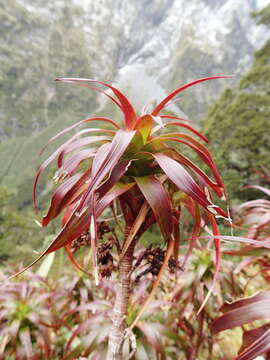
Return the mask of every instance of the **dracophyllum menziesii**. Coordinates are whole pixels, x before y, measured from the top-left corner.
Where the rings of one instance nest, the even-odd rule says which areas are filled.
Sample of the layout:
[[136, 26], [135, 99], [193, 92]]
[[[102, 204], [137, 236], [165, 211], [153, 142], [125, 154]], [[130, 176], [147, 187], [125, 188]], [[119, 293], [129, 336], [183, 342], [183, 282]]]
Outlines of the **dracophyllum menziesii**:
[[[204, 144], [207, 140], [202, 134], [192, 127], [187, 119], [162, 113], [171, 100], [182, 91], [198, 83], [227, 76], [215, 76], [194, 81], [175, 90], [158, 104], [148, 113], [138, 114], [126, 96], [116, 88], [106, 83], [97, 80], [70, 78], [61, 78], [55, 80], [85, 87], [102, 93], [118, 107], [123, 117], [119, 122], [107, 117], [95, 117], [87, 118], [67, 128], [51, 138], [46, 146], [61, 136], [82, 125], [87, 126], [76, 132], [45, 160], [38, 170], [34, 183], [33, 192], [34, 204], [36, 208], [36, 189], [40, 176], [49, 165], [56, 162], [57, 170], [53, 180], [60, 185], [52, 195], [48, 213], [42, 218], [41, 225], [45, 226], [61, 213], [62, 219], [62, 228], [57, 236], [35, 262], [44, 256], [61, 248], [65, 248], [74, 264], [76, 263], [70, 250], [71, 244], [83, 235], [88, 234], [96, 283], [99, 284], [98, 253], [99, 240], [98, 236], [100, 223], [106, 210], [110, 211], [115, 222], [123, 227], [123, 236], [117, 247], [118, 253], [119, 290], [116, 297], [112, 318], [112, 329], [109, 341], [108, 359], [122, 359], [122, 346], [127, 327], [126, 320], [129, 299], [134, 249], [140, 238], [152, 224], [157, 224], [166, 247], [164, 260], [145, 305], [129, 329], [133, 328], [139, 319], [147, 304], [151, 299], [170, 258], [178, 260], [180, 236], [179, 226], [182, 210], [186, 209], [194, 218], [194, 225], [188, 240], [188, 248], [181, 262], [185, 264], [199, 236], [201, 227], [209, 223], [215, 236], [214, 241], [216, 253], [214, 283], [218, 273], [220, 261], [220, 244], [217, 218], [229, 219], [227, 212], [213, 202], [214, 196], [226, 201], [224, 185], [212, 156]], [[193, 161], [176, 148], [175, 144], [179, 144], [184, 148], [189, 148], [209, 170], [207, 174]], [[104, 92], [104, 88], [111, 91]]]

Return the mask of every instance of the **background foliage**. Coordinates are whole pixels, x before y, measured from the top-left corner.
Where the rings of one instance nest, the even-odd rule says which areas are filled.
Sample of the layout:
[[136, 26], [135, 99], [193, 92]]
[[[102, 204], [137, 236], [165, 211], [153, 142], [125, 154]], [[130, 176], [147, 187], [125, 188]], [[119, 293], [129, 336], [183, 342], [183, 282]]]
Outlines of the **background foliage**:
[[[264, 182], [255, 174], [254, 169], [263, 166], [269, 166], [270, 150], [269, 129], [270, 109], [269, 105], [270, 101], [270, 66], [269, 62], [270, 54], [270, 39], [260, 50], [256, 52], [253, 65], [240, 81], [238, 86], [234, 88], [228, 88], [222, 95], [218, 102], [213, 106], [203, 124], [204, 131], [202, 132], [210, 139], [210, 146], [229, 192], [230, 198], [234, 200], [240, 199], [241, 200], [256, 196], [256, 193], [252, 193], [248, 191], [242, 192], [240, 190], [242, 186], [253, 183]], [[270, 5], [258, 14], [257, 13], [258, 22], [270, 26]]]

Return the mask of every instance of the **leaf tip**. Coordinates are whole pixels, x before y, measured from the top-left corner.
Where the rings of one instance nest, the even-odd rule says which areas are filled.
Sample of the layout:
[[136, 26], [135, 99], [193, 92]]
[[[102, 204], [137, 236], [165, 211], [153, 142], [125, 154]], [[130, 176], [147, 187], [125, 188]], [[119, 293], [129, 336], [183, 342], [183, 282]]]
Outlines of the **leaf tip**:
[[39, 226], [39, 227], [43, 227], [42, 223], [40, 222], [36, 219], [34, 219], [35, 224]]

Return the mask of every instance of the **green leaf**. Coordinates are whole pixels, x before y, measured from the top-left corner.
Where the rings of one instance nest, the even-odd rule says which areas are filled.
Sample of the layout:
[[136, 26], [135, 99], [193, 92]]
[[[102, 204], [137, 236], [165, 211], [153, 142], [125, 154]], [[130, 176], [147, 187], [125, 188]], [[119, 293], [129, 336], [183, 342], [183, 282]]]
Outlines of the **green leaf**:
[[153, 124], [153, 118], [152, 116], [147, 114], [148, 115], [144, 115], [138, 119], [135, 125], [134, 129], [138, 130], [142, 136], [143, 140], [144, 145], [145, 144], [149, 137], [151, 133]]

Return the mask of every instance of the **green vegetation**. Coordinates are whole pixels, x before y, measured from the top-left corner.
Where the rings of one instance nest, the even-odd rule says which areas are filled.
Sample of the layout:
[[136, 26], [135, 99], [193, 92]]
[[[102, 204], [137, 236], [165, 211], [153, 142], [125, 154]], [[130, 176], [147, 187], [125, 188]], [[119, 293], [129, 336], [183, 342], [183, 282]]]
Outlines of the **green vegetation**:
[[91, 77], [90, 59], [87, 55], [87, 46], [83, 29], [79, 21], [74, 21], [81, 16], [81, 9], [73, 4], [66, 4], [62, 7], [56, 9], [52, 18], [49, 13], [45, 12], [41, 4], [36, 4], [34, 14], [27, 6], [23, 5], [17, 0], [11, 0], [0, 4], [0, 22], [2, 26], [0, 32], [3, 40], [0, 45], [1, 58], [0, 63], [1, 94], [0, 137], [5, 138], [35, 134], [52, 123], [61, 115], [61, 122], [66, 122], [70, 115], [74, 120], [74, 114], [86, 114], [93, 104], [94, 97], [89, 96], [82, 88], [79, 92], [80, 101], [78, 102], [78, 91], [75, 95], [74, 89], [66, 87], [60, 92], [55, 90], [54, 78], [58, 76], [78, 76]]
[[[53, 79], [59, 76], [72, 76], [91, 77], [91, 62], [83, 28], [80, 22], [80, 18], [82, 9], [72, 3], [57, 7], [51, 2], [40, 1], [33, 4], [35, 11], [17, 0], [13, 0], [0, 3], [0, 20], [1, 26], [0, 33], [3, 40], [0, 45], [0, 100], [1, 104], [0, 121], [0, 184], [6, 187], [16, 194], [14, 201], [19, 210], [31, 205], [31, 190], [34, 173], [39, 162], [38, 154], [41, 147], [50, 136], [66, 126], [77, 120], [90, 116], [92, 109], [96, 107], [95, 94], [88, 92], [81, 88], [75, 90], [73, 87], [62, 86], [61, 91]], [[49, 7], [55, 11], [44, 12], [45, 7]], [[44, 190], [45, 182], [40, 189]]]
[[[244, 199], [252, 196], [256, 196], [256, 192], [240, 192], [240, 188], [245, 185], [256, 183], [261, 180], [254, 172], [254, 168], [269, 165], [270, 151], [269, 126], [270, 122], [270, 65], [269, 61], [270, 55], [270, 39], [260, 50], [256, 52], [254, 62], [250, 70], [242, 79], [237, 87], [233, 89], [227, 89], [223, 94], [219, 100], [210, 111], [208, 117], [204, 123], [204, 134], [210, 139], [210, 147], [227, 186], [229, 193], [231, 199]], [[256, 15], [258, 18], [258, 22], [270, 26], [270, 5]]]
[[[45, 235], [34, 222], [33, 217], [33, 212], [24, 211], [22, 215], [14, 204], [15, 200], [14, 195], [9, 192], [6, 188], [0, 186], [0, 264], [7, 260], [11, 263], [26, 262], [32, 260], [34, 253], [33, 251], [40, 251], [43, 245], [43, 240]], [[52, 233], [52, 228], [48, 231]]]
[[[15, 360], [19, 353], [22, 359], [27, 359], [27, 351], [31, 351], [37, 360], [48, 359], [73, 359], [81, 356], [94, 360], [105, 360], [107, 350], [107, 339], [111, 329], [110, 318], [110, 308], [115, 299], [117, 288], [114, 276], [109, 279], [103, 279], [99, 286], [95, 285], [93, 273], [85, 274], [62, 264], [57, 277], [57, 264], [48, 263], [46, 258], [43, 263], [49, 276], [45, 277], [40, 271], [28, 271], [13, 281], [6, 281], [4, 286], [0, 287], [0, 305], [3, 312], [0, 327], [0, 356]], [[242, 330], [238, 328], [212, 337], [209, 324], [219, 313], [219, 299], [226, 298], [233, 285], [238, 295], [243, 295], [246, 283], [248, 291], [255, 283], [257, 287], [257, 277], [249, 284], [241, 271], [235, 278], [235, 283], [230, 282], [231, 271], [227, 260], [224, 266], [222, 287], [218, 287], [216, 296], [212, 296], [200, 316], [195, 316], [201, 301], [202, 292], [206, 293], [207, 289], [203, 289], [204, 282], [208, 282], [213, 274], [212, 263], [209, 259], [209, 252], [197, 250], [192, 256], [184, 274], [179, 269], [176, 275], [167, 270], [165, 275], [162, 279], [160, 288], [148, 309], [134, 330], [136, 336], [137, 350], [133, 358], [137, 360], [163, 359], [172, 360], [183, 360], [190, 359], [190, 354], [195, 350], [198, 359], [206, 359], [219, 360], [221, 353], [224, 360], [231, 360], [241, 345]], [[128, 314], [128, 324], [132, 323], [143, 305], [146, 296], [151, 290], [151, 280], [152, 276], [149, 272], [141, 277], [141, 282], [133, 284]], [[4, 279], [15, 269], [6, 267], [3, 274], [0, 268], [0, 281]], [[136, 269], [134, 278], [143, 272], [142, 266]], [[29, 342], [24, 345], [25, 334], [29, 335]], [[150, 262], [143, 260], [144, 267], [150, 267]], [[140, 251], [135, 254], [135, 261], [142, 255]], [[82, 263], [86, 264], [88, 260], [81, 258]], [[16, 333], [12, 330], [17, 325]], [[200, 331], [203, 323], [203, 333]], [[128, 351], [127, 345], [124, 351]]]

